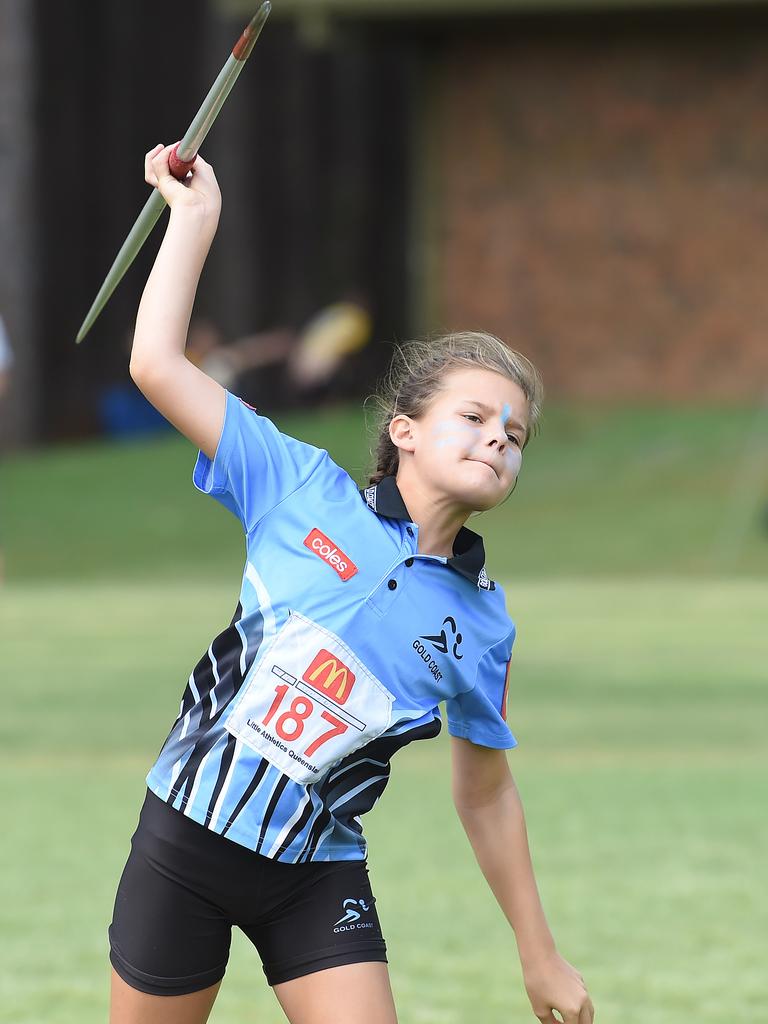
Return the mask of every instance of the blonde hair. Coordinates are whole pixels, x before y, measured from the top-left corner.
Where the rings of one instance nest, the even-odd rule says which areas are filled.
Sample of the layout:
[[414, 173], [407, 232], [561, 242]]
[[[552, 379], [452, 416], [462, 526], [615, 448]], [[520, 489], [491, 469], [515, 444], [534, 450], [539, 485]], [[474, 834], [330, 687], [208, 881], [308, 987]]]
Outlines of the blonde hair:
[[376, 467], [369, 480], [369, 484], [377, 484], [384, 476], [396, 474], [399, 466], [399, 450], [389, 436], [389, 424], [396, 415], [404, 414], [416, 419], [423, 415], [441, 388], [444, 377], [451, 371], [462, 368], [483, 368], [503, 375], [518, 385], [528, 401], [529, 415], [524, 447], [537, 432], [543, 399], [543, 385], [539, 372], [525, 356], [511, 349], [497, 337], [489, 333], [468, 331], [451, 333], [435, 338], [411, 341], [396, 347], [391, 363], [375, 394], [370, 397], [378, 408], [375, 420], [376, 447], [374, 456]]

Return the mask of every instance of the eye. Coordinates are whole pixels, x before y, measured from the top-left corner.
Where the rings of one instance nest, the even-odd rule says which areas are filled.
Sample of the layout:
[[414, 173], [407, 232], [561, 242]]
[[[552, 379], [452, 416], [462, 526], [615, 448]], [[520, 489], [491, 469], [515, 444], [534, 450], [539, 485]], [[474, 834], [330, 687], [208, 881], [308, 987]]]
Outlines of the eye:
[[518, 437], [513, 434], [508, 434], [506, 435], [510, 442], [514, 444], [519, 447], [520, 443]]
[[482, 421], [481, 419], [478, 415], [474, 414], [464, 414], [464, 418], [476, 421], [479, 423], [483, 422]]

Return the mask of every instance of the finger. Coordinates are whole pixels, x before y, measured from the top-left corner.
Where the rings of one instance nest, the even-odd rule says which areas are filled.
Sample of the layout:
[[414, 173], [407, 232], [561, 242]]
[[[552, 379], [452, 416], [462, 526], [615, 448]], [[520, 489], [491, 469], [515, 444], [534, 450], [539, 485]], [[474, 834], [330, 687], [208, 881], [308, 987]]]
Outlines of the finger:
[[549, 1015], [539, 1019], [545, 1024], [581, 1024], [579, 1010], [568, 1012], [554, 1008], [550, 1011]]
[[145, 164], [150, 163], [155, 156], [162, 150], [164, 144], [159, 144], [151, 150], [145, 154]]
[[169, 178], [176, 181], [169, 169], [169, 161], [170, 153], [174, 146], [163, 146], [151, 160], [151, 166], [158, 180], [158, 184]]
[[221, 191], [215, 174], [211, 165], [207, 163], [198, 155], [197, 159], [187, 183], [194, 189], [202, 194], [213, 203], [221, 203]]
[[167, 166], [171, 150], [174, 148], [174, 145], [165, 145], [156, 148], [153, 152], [151, 159], [152, 166]]
[[588, 996], [582, 1008], [579, 1018], [579, 1024], [593, 1024], [594, 1018], [594, 1007], [590, 998]]
[[195, 164], [192, 170], [192, 174], [201, 181], [212, 184], [216, 184], [217, 180], [212, 165], [207, 162], [198, 153]]
[[163, 144], [158, 144], [145, 155], [144, 163], [145, 175], [145, 179], [147, 183], [153, 186], [157, 186], [157, 176], [153, 168], [152, 163], [154, 158], [163, 148]]

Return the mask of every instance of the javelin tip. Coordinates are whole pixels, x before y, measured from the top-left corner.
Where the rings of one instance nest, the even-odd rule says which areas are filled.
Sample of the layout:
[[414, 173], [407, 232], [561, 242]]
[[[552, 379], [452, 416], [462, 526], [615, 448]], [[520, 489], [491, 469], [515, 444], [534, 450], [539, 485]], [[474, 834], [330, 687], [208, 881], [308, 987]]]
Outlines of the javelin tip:
[[75, 342], [78, 346], [83, 341], [90, 332], [93, 325], [98, 316], [100, 309], [91, 309], [88, 315], [82, 324], [76, 337]]
[[263, 2], [252, 19], [251, 26], [255, 26], [258, 22], [259, 27], [265, 22], [271, 11], [272, 5], [270, 0], [263, 0]]
[[89, 321], [89, 317], [88, 316], [81, 326], [76, 338], [76, 344], [80, 344], [84, 339], [88, 333], [92, 325]]
[[233, 49], [232, 54], [236, 59], [243, 62], [248, 59], [264, 25], [271, 11], [272, 6], [270, 0], [264, 0], [236, 43]]

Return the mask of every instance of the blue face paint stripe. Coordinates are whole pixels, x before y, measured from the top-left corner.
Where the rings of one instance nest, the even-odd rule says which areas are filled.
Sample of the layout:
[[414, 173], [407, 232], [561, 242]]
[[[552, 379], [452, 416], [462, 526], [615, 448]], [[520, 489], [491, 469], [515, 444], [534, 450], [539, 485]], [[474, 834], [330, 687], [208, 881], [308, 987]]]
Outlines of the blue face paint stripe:
[[468, 422], [457, 422], [453, 420], [442, 420], [432, 430], [432, 437], [438, 439], [434, 441], [434, 446], [438, 448], [450, 445], [468, 443], [467, 434], [476, 435], [480, 429], [479, 425]]

